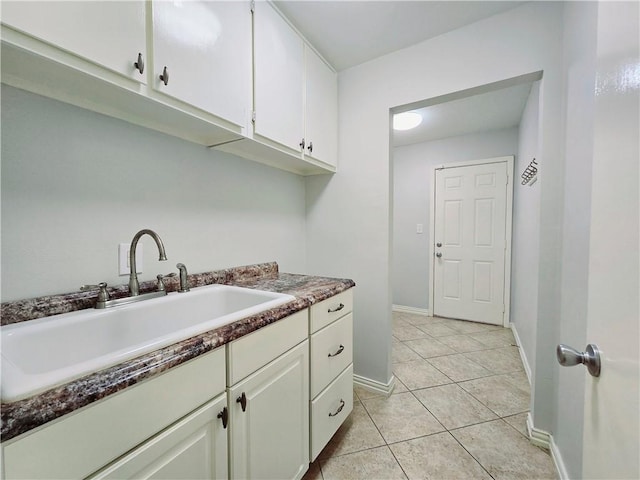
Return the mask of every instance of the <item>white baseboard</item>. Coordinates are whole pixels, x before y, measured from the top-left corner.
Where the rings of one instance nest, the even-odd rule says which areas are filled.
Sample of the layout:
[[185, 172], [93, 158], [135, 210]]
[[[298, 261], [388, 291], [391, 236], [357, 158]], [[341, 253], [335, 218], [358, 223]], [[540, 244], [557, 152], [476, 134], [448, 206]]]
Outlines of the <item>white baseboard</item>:
[[542, 448], [549, 450], [551, 456], [553, 460], [556, 471], [560, 480], [568, 480], [570, 479], [560, 451], [551, 434], [543, 430], [535, 428], [530, 411], [527, 416], [527, 429], [531, 443]]
[[563, 460], [559, 450], [553, 439], [553, 436], [551, 436], [550, 447], [550, 452], [552, 457], [560, 480], [570, 480], [570, 478]]
[[354, 385], [356, 385], [372, 392], [389, 396], [393, 391], [395, 387], [395, 376], [392, 376], [388, 383], [385, 384], [371, 379], [354, 374], [353, 379]]
[[430, 309], [425, 309], [419, 308], [400, 305], [392, 304], [392, 311], [404, 313], [416, 314], [426, 316], [432, 316]]
[[533, 420], [530, 411], [527, 415], [527, 430], [531, 443], [535, 445], [545, 449], [550, 450], [551, 440], [551, 434], [543, 430], [537, 429], [533, 424]]
[[521, 342], [515, 325], [512, 323], [510, 323], [510, 327], [513, 333], [520, 355], [530, 386], [532, 385], [532, 374], [530, 366]]

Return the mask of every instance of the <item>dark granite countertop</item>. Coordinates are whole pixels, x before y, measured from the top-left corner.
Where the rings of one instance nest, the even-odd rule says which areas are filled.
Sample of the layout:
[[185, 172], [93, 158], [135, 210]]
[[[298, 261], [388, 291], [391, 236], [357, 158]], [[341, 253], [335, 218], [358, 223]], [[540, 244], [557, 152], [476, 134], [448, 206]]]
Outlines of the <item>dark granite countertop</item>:
[[[213, 284], [225, 284], [289, 294], [297, 298], [283, 305], [243, 319], [100, 371], [93, 373], [25, 399], [4, 403], [0, 405], [1, 427], [0, 434], [3, 442], [94, 402], [161, 373], [196, 357], [348, 289], [356, 285], [352, 280], [283, 273], [279, 272], [277, 262], [266, 263], [197, 274], [192, 274], [188, 277], [191, 288]], [[93, 307], [97, 292], [75, 292], [69, 294], [41, 297], [2, 304], [2, 325]], [[112, 299], [127, 295], [127, 286], [109, 288]], [[169, 292], [177, 290], [177, 279], [167, 279], [166, 287]], [[141, 283], [141, 292], [150, 291], [154, 288], [154, 282]]]

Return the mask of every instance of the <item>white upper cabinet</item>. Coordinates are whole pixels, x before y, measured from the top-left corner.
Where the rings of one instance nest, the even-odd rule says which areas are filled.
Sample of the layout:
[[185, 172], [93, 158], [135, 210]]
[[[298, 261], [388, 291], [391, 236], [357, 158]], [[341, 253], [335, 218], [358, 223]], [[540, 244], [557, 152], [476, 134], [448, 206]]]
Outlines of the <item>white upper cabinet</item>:
[[236, 125], [246, 127], [249, 117], [251, 86], [251, 12], [249, 2], [203, 2], [187, 1], [183, 2], [153, 1], [152, 6], [154, 71], [151, 85], [154, 89], [229, 121]]
[[145, 1], [116, 1], [45, 1], [41, 2], [19, 1], [2, 1], [2, 23], [90, 61], [142, 83], [146, 83], [146, 72], [140, 73], [135, 65], [140, 53], [142, 63], [146, 62], [145, 13]]
[[304, 44], [302, 39], [289, 25], [272, 6], [265, 2], [256, 2], [254, 18], [254, 90], [255, 134], [269, 139], [298, 152], [302, 151], [301, 145], [304, 135], [303, 84], [304, 58]]
[[162, 0], [88, 1], [32, 1], [2, 0], [2, 13], [0, 29], [3, 83], [223, 151], [302, 175], [331, 173], [336, 171], [337, 103], [337, 74], [316, 53], [270, 2], [257, 1], [253, 11], [249, 1]]
[[311, 48], [305, 47], [305, 87], [306, 92], [305, 115], [305, 155], [335, 166], [337, 157], [337, 75]]

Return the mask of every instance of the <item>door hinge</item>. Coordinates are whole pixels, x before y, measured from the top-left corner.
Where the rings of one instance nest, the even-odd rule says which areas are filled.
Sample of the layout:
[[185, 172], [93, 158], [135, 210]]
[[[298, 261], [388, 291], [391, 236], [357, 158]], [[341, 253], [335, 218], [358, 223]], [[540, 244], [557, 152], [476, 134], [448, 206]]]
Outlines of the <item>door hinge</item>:
[[253, 110], [251, 116], [251, 121], [254, 125], [256, 121], [256, 112], [257, 111]]
[[251, 0], [250, 5], [250, 10], [252, 14], [255, 13], [255, 0]]

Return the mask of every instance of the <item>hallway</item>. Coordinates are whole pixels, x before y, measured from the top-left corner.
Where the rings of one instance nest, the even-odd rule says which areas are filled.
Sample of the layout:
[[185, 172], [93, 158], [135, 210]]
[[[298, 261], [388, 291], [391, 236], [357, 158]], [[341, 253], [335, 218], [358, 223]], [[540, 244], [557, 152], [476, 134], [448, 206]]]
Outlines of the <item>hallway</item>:
[[395, 312], [393, 316], [393, 366], [397, 384], [392, 395], [387, 398], [358, 387], [354, 388], [354, 411], [312, 465], [304, 479], [403, 479], [407, 478], [452, 479], [551, 479], [556, 477], [552, 459], [546, 451], [532, 445], [526, 437], [526, 418], [529, 407], [530, 389], [511, 330], [502, 327]]

